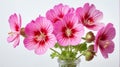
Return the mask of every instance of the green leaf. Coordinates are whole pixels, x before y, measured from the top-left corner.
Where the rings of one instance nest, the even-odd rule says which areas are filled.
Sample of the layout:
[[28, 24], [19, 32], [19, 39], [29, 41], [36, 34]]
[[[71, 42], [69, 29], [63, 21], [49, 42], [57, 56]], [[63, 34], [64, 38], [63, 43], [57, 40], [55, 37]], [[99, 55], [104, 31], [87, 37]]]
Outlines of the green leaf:
[[79, 49], [80, 52], [87, 50], [87, 45], [85, 41], [84, 43], [80, 44]]
[[59, 44], [57, 42], [54, 47], [57, 48], [59, 47]]
[[50, 55], [52, 59], [58, 56], [58, 54], [54, 52], [51, 54]]
[[62, 51], [61, 56], [60, 54], [59, 59], [64, 60], [75, 60], [76, 58], [77, 53], [76, 52], [68, 51], [64, 50], [66, 51]]

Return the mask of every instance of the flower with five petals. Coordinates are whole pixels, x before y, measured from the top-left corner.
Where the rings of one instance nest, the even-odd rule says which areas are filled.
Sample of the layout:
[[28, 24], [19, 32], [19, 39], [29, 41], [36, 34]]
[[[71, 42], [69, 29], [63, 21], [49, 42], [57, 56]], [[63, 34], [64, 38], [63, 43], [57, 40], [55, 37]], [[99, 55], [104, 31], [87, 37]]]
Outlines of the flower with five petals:
[[96, 31], [100, 29], [100, 28], [104, 26], [104, 24], [102, 23], [100, 23], [101, 18], [102, 20], [103, 14], [101, 11], [97, 10], [93, 4], [91, 5], [88, 4], [90, 3], [86, 3], [83, 8], [81, 7], [77, 8], [76, 13], [77, 17], [78, 15], [79, 21], [79, 22], [83, 24], [83, 25], [89, 29]]
[[104, 58], [108, 58], [108, 53], [112, 53], [114, 50], [114, 42], [111, 40], [115, 37], [116, 31], [115, 33], [115, 28], [114, 28], [112, 23], [108, 23], [106, 27], [101, 28], [98, 32], [95, 39], [95, 44], [94, 49], [96, 53], [98, 49], [98, 46]]
[[9, 38], [8, 36], [7, 40], [9, 43], [14, 41], [14, 45], [13, 43], [14, 48], [19, 45], [20, 40], [20, 36], [21, 22], [21, 16], [19, 15], [18, 17], [15, 12], [14, 14], [10, 16], [8, 21], [9, 21], [11, 32], [9, 34]]
[[59, 21], [55, 24], [55, 31], [54, 29], [55, 33], [55, 34], [59, 44], [62, 46], [74, 45], [78, 45], [80, 43], [81, 39], [82, 35], [83, 37], [84, 31], [83, 25], [78, 23], [78, 19], [76, 15], [71, 13], [72, 14], [68, 14], [63, 17], [63, 20]]
[[25, 30], [26, 38], [24, 40], [24, 46], [29, 50], [33, 50], [34, 49], [36, 54], [40, 55], [45, 53], [47, 50], [47, 49], [51, 48], [55, 45], [56, 41], [56, 39], [54, 35], [53, 33], [52, 35], [53, 30], [53, 26], [51, 22], [45, 18], [40, 16], [41, 17], [38, 17], [34, 22], [34, 20], [27, 24], [26, 28], [25, 26]]

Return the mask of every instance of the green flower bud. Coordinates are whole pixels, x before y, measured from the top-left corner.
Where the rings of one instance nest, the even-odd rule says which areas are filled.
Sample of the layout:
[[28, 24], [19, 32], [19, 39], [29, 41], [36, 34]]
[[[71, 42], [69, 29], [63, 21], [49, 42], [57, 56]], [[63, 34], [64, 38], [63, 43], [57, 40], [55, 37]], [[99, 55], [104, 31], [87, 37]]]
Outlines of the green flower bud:
[[93, 33], [91, 31], [86, 34], [86, 39], [85, 37], [86, 42], [91, 43], [93, 40], [94, 42], [95, 37]]
[[93, 59], [94, 57], [94, 56], [93, 52], [89, 51], [86, 51], [85, 56], [86, 61], [89, 61]]
[[89, 51], [94, 52], [94, 45], [89, 45], [88, 48]]

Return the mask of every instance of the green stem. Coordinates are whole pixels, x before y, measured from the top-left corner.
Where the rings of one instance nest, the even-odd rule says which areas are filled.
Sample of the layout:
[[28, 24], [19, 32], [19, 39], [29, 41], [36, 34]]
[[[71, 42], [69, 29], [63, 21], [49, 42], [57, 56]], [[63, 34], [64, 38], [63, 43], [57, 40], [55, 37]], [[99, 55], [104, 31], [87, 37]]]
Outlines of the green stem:
[[59, 47], [62, 53], [62, 50], [63, 52], [62, 47]]
[[66, 46], [64, 50], [68, 52], [69, 52], [69, 46], [67, 46], [67, 48]]
[[84, 40], [86, 40], [86, 38], [84, 37], [81, 38]]
[[61, 54], [57, 51], [51, 48], [50, 49], [59, 55]]
[[68, 47], [68, 52], [70, 52], [70, 44]]
[[69, 50], [71, 53], [72, 49], [72, 46], [70, 44], [69, 46]]
[[76, 58], [76, 60], [82, 56], [84, 54], [82, 54], [80, 55]]

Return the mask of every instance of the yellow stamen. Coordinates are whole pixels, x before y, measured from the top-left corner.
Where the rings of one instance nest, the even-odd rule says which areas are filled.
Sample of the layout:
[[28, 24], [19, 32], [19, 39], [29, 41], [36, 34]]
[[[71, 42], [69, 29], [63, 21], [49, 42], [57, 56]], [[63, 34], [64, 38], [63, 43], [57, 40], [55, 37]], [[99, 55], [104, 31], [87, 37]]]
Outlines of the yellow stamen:
[[66, 29], [65, 34], [68, 36], [70, 36], [72, 32], [71, 29], [67, 28], [69, 29]]
[[109, 46], [110, 42], [108, 41], [106, 42], [105, 43], [104, 48], [107, 48]]
[[38, 41], [45, 40], [46, 35], [43, 33], [39, 34], [41, 35], [36, 35], [35, 37]]
[[16, 33], [12, 32], [7, 33], [11, 36], [12, 36]]
[[7, 34], [12, 34], [14, 32], [10, 32]]

